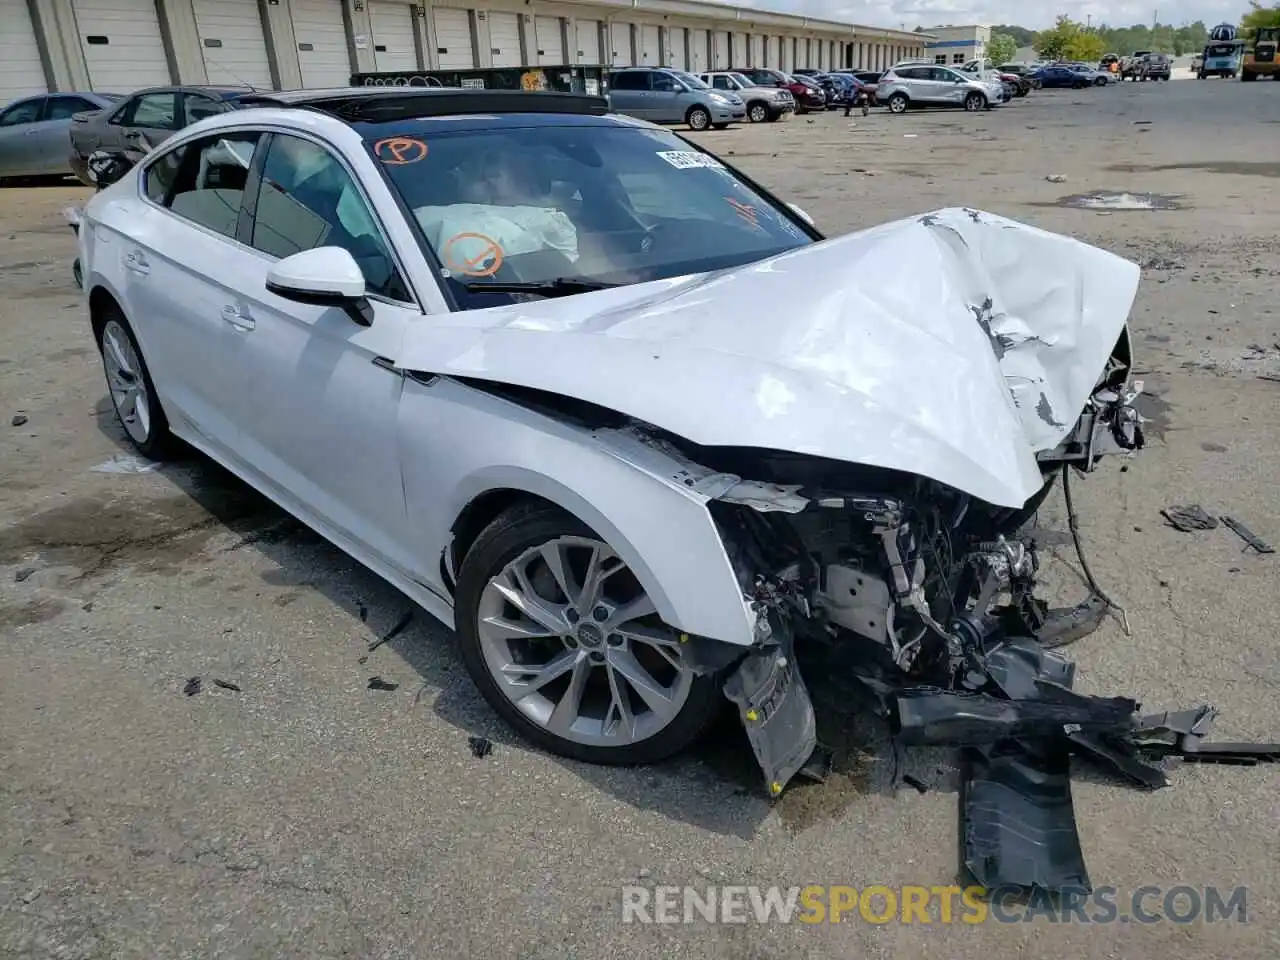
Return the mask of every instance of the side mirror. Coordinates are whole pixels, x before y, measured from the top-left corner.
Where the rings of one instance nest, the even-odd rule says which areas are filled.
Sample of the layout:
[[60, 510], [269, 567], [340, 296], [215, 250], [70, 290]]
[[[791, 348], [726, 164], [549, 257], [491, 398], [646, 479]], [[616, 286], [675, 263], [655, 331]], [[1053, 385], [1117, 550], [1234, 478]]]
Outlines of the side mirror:
[[810, 226], [816, 226], [815, 222], [811, 216], [801, 207], [793, 203], [788, 203], [787, 206], [799, 217]]
[[342, 308], [360, 326], [371, 326], [373, 314], [367, 298], [364, 276], [355, 260], [347, 250], [339, 247], [320, 247], [294, 254], [279, 261], [269, 270], [266, 281], [266, 290], [287, 300], [310, 305]]

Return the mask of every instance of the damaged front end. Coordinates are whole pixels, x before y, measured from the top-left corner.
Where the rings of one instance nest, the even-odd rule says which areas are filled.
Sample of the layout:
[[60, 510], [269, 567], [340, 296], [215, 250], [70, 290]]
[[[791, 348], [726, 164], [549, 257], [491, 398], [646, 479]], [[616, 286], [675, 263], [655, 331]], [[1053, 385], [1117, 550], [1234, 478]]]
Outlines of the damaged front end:
[[1276, 759], [1276, 745], [1202, 744], [1212, 709], [1142, 718], [1133, 699], [1085, 696], [1072, 690], [1074, 666], [1051, 650], [1096, 630], [1112, 602], [1098, 589], [1079, 605], [1054, 608], [1036, 594], [1039, 564], [1032, 518], [1061, 475], [1073, 534], [1076, 523], [1068, 486], [1070, 472], [1088, 472], [1109, 454], [1131, 455], [1143, 447], [1142, 419], [1134, 405], [1142, 384], [1129, 382], [1128, 337], [1122, 340], [1077, 422], [1057, 448], [1038, 454], [1044, 482], [1039, 492], [1019, 509], [996, 507], [932, 480], [885, 470], [774, 452], [702, 448], [695, 455], [722, 479], [723, 491], [708, 503], [756, 620], [756, 641], [726, 675], [725, 694], [735, 703], [772, 798], [797, 776], [824, 779], [832, 758], [818, 740], [814, 708], [801, 669], [846, 692], [851, 706], [871, 710], [887, 722], [896, 749], [923, 744], [956, 746], [963, 750], [962, 839], [966, 868], [982, 885], [1054, 889], [1089, 886], [1071, 807], [1068, 760], [1073, 753], [1093, 758], [1142, 787], [1165, 785], [1164, 759], [1246, 763]]

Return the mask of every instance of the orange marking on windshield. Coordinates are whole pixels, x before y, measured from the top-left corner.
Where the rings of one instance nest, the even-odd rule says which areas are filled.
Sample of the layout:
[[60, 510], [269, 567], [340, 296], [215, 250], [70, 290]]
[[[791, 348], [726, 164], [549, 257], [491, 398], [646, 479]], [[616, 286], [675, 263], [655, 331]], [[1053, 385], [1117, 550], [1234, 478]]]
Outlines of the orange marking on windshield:
[[[452, 236], [442, 247], [442, 258], [446, 266], [451, 270], [469, 277], [485, 277], [492, 276], [501, 268], [504, 258], [504, 251], [498, 242], [483, 234], [471, 232], [463, 232]], [[483, 246], [479, 253], [471, 257], [454, 250], [455, 246], [464, 240], [478, 240]]]
[[383, 163], [393, 165], [404, 165], [418, 162], [426, 157], [428, 152], [427, 144], [423, 141], [415, 138], [401, 137], [391, 137], [376, 142], [373, 147], [373, 152]]

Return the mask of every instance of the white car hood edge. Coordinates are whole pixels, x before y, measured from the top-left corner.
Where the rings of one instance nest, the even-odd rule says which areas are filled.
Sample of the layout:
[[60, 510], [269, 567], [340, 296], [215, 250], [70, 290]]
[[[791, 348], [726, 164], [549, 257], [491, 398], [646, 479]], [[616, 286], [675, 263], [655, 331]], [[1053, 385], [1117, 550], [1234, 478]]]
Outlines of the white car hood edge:
[[1035, 453], [1055, 447], [1073, 427], [1128, 319], [1141, 273], [1137, 265], [1096, 247], [988, 213], [952, 208], [875, 227], [726, 271], [427, 318], [409, 328], [396, 364], [405, 369], [488, 380], [544, 390], [610, 408], [703, 445], [762, 447], [893, 469], [935, 479], [998, 506], [1019, 507], [1043, 485]]

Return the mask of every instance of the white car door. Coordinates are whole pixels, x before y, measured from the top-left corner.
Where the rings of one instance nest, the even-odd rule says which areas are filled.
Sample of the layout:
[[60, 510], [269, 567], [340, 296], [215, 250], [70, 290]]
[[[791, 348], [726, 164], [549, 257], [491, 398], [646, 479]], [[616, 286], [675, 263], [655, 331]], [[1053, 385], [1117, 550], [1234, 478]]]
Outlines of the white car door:
[[[244, 420], [242, 445], [247, 466], [276, 498], [327, 530], [351, 539], [403, 574], [415, 575], [418, 565], [407, 528], [396, 418], [404, 380], [392, 364], [408, 324], [424, 321], [366, 199], [345, 164], [323, 144], [298, 136], [275, 133], [267, 144], [260, 189], [248, 215], [247, 249], [243, 251], [237, 308], [250, 326], [244, 359], [251, 413]], [[357, 320], [340, 308], [299, 303], [266, 291], [267, 273], [279, 258], [323, 246], [339, 246], [351, 252], [365, 273], [371, 316]]]
[[237, 302], [243, 256], [235, 240], [250, 167], [261, 136], [258, 132], [225, 132], [194, 140], [162, 153], [143, 170], [143, 191], [148, 200], [124, 227], [128, 236], [120, 243], [125, 311], [131, 322], [170, 420], [197, 433], [216, 455], [237, 456], [248, 381], [244, 366], [245, 330], [229, 307]]

